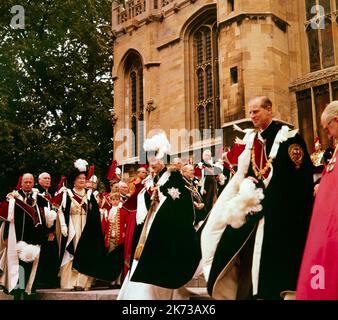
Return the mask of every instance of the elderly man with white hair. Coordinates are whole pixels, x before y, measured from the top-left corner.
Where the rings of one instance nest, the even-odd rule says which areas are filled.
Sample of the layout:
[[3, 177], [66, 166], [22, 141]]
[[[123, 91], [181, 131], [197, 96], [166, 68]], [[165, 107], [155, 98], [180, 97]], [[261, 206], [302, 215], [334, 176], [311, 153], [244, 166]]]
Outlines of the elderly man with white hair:
[[45, 193], [50, 195], [51, 193], [49, 189], [51, 185], [51, 177], [49, 173], [45, 172], [42, 172], [38, 177], [38, 186], [37, 186], [40, 191], [41, 192], [45, 192]]
[[119, 186], [119, 190], [121, 201], [124, 202], [130, 197], [129, 191], [129, 187], [127, 183], [122, 181], [121, 180], [118, 184]]
[[183, 166], [181, 170], [185, 185], [186, 189], [190, 191], [193, 201], [195, 216], [195, 220], [194, 224], [196, 228], [198, 227], [200, 222], [204, 221], [206, 217], [207, 213], [205, 210], [205, 205], [203, 201], [202, 197], [197, 188], [198, 181], [199, 180], [195, 178], [194, 173], [194, 166], [189, 164], [187, 164]]

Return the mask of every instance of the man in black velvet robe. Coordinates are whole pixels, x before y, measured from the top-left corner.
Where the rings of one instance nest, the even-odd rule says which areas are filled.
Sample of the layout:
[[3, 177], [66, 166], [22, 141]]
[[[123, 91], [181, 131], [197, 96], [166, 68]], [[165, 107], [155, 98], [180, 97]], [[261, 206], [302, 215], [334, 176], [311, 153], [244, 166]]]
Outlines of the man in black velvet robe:
[[[304, 142], [298, 133], [291, 131], [286, 127], [272, 120], [272, 108], [271, 101], [266, 97], [257, 97], [249, 102], [249, 110], [251, 118], [256, 130], [248, 132], [243, 141], [243, 151], [240, 157], [238, 171], [223, 193], [219, 201], [231, 201], [236, 193], [231, 197], [231, 189], [236, 190], [245, 176], [253, 179], [258, 187], [263, 189], [264, 197], [261, 203], [263, 208], [261, 212], [247, 215], [246, 223], [239, 228], [235, 228], [227, 223], [222, 232], [220, 218], [228, 212], [212, 212], [202, 235], [202, 250], [208, 284], [209, 294], [218, 299], [270, 299], [293, 298], [308, 228], [313, 200], [313, 167]], [[208, 243], [215, 234], [216, 228], [220, 239], [215, 243]], [[214, 258], [209, 266], [210, 257]]]
[[[34, 291], [34, 282], [39, 259], [40, 247], [43, 237], [43, 230], [41, 214], [37, 205], [38, 197], [38, 190], [33, 189], [34, 183], [34, 179], [31, 174], [27, 173], [22, 176], [22, 184], [20, 189], [11, 193], [7, 196], [7, 204], [1, 208], [7, 212], [7, 220], [4, 226], [2, 237], [6, 246], [8, 251], [11, 251], [11, 260], [6, 260], [6, 269], [7, 275], [3, 275], [3, 280], [8, 291], [14, 295], [15, 299], [22, 299], [24, 290], [29, 294]], [[12, 289], [11, 280], [17, 274], [16, 269], [17, 262], [19, 263], [18, 278], [18, 287]], [[14, 201], [14, 210], [11, 214], [11, 206], [10, 201]], [[16, 253], [18, 249], [17, 244], [20, 244], [20, 250], [21, 254]], [[18, 254], [17, 258], [13, 258], [15, 254]], [[10, 216], [14, 213], [14, 219]]]
[[38, 205], [42, 213], [43, 227], [44, 231], [40, 254], [39, 265], [36, 278], [36, 286], [39, 288], [59, 288], [59, 281], [58, 274], [60, 267], [59, 247], [58, 246], [56, 234], [56, 216], [53, 220], [50, 213], [56, 215], [55, 208], [51, 205], [53, 192], [50, 190], [51, 180], [51, 175], [45, 172], [39, 175], [37, 188], [41, 196], [38, 199]]
[[153, 189], [151, 201], [138, 244], [135, 253], [131, 270], [124, 282], [118, 299], [174, 299], [174, 290], [182, 287], [193, 277], [200, 260], [200, 247], [197, 234], [194, 228], [194, 212], [192, 198], [189, 190], [185, 188], [185, 184], [181, 173], [173, 168], [166, 168], [162, 160], [153, 158], [150, 162], [150, 166], [155, 173]]

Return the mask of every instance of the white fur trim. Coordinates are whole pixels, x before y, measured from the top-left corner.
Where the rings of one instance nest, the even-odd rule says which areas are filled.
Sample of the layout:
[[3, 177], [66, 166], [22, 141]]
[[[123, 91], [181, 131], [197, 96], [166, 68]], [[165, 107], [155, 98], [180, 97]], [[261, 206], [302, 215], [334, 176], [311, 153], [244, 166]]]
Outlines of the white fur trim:
[[16, 247], [19, 257], [20, 260], [26, 262], [32, 262], [39, 256], [40, 252], [40, 246], [36, 245], [30, 245], [23, 241], [19, 241], [21, 242], [18, 242]]

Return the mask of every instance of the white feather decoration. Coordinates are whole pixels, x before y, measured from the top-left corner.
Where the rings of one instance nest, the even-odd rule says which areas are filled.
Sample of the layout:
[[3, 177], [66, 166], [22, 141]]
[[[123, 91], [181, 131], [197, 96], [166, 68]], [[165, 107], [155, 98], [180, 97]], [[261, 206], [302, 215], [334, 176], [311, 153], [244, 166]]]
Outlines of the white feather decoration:
[[30, 245], [23, 241], [19, 241], [21, 242], [18, 242], [16, 247], [19, 257], [20, 260], [26, 262], [32, 262], [39, 256], [40, 252], [40, 246], [36, 245]]
[[74, 167], [78, 169], [81, 172], [85, 172], [87, 169], [88, 162], [82, 159], [79, 159], [74, 162]]
[[170, 152], [170, 144], [164, 132], [159, 134], [155, 135], [151, 138], [145, 140], [143, 147], [145, 151], [157, 151], [156, 159], [162, 159], [165, 154]]
[[115, 170], [115, 174], [117, 175], [121, 175], [121, 169], [117, 167]]

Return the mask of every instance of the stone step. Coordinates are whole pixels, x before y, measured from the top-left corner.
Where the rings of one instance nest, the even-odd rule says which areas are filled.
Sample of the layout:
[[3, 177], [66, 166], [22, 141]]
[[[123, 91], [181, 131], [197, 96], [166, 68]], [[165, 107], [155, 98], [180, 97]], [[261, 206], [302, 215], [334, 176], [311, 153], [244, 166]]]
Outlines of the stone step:
[[[119, 293], [120, 289], [97, 288], [86, 291], [75, 291], [60, 289], [38, 289], [35, 295], [31, 296], [33, 300], [116, 300]], [[186, 287], [190, 294], [190, 300], [210, 300], [206, 287], [188, 286]], [[0, 291], [0, 300], [13, 300], [13, 295], [8, 295]]]
[[0, 300], [13, 300], [13, 296], [3, 293], [2, 289], [1, 291], [0, 289]]
[[212, 299], [209, 295], [206, 287], [187, 287], [187, 288], [190, 292], [191, 293], [190, 300], [212, 300]]
[[207, 284], [203, 276], [199, 276], [199, 277], [194, 278], [188, 282], [187, 287], [206, 287], [207, 285]]
[[[58, 289], [41, 289], [37, 291], [35, 298], [37, 300], [116, 300], [119, 293], [119, 289], [90, 290], [86, 291], [74, 291]], [[188, 287], [187, 290], [191, 293], [190, 300], [210, 300], [205, 287]]]

